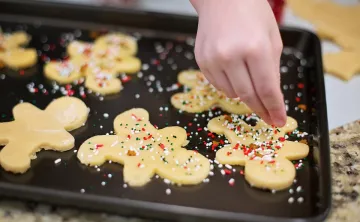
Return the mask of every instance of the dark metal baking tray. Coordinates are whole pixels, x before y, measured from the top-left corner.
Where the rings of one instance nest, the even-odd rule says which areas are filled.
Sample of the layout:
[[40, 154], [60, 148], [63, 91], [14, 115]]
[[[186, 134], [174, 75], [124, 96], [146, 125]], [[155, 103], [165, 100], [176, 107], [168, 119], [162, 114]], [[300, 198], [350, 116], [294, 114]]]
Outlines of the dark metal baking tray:
[[[298, 121], [300, 130], [309, 133], [308, 139], [311, 149], [309, 156], [304, 162], [304, 167], [297, 171], [297, 182], [292, 186], [293, 194], [289, 190], [273, 193], [251, 188], [245, 181], [238, 168], [235, 174], [222, 176], [216, 166], [209, 183], [188, 187], [178, 187], [165, 184], [161, 179], [154, 179], [147, 185], [141, 188], [123, 188], [122, 166], [115, 164], [104, 164], [100, 172], [82, 165], [78, 161], [73, 151], [62, 153], [47, 151], [39, 152], [30, 169], [25, 175], [13, 175], [0, 169], [0, 192], [1, 196], [42, 202], [137, 217], [182, 221], [323, 221], [328, 214], [331, 203], [331, 180], [326, 106], [320, 44], [319, 39], [312, 33], [298, 29], [282, 28], [281, 33], [285, 48], [282, 57], [282, 71], [281, 80], [285, 99], [289, 108], [288, 115], [295, 117]], [[191, 38], [196, 31], [197, 23], [196, 18], [163, 14], [124, 10], [104, 7], [100, 8], [43, 2], [11, 0], [13, 1], [0, 1], [0, 24], [4, 31], [24, 29], [33, 36], [29, 46], [36, 48], [43, 54], [36, 68], [24, 71], [21, 76], [18, 72], [7, 70], [0, 70], [0, 122], [11, 120], [11, 109], [21, 100], [31, 102], [43, 109], [54, 97], [59, 97], [60, 93], [45, 95], [41, 92], [30, 93], [27, 86], [33, 82], [37, 88], [41, 84], [51, 92], [51, 83], [44, 79], [42, 71], [43, 60], [47, 57], [54, 59], [63, 58], [65, 49], [59, 44], [61, 39], [73, 35], [83, 40], [91, 40], [90, 36], [106, 30], [119, 30], [141, 36], [138, 56], [149, 68], [142, 71], [143, 77], [133, 76], [120, 94], [101, 98], [90, 93], [83, 101], [92, 109], [86, 127], [72, 132], [76, 139], [76, 150], [83, 141], [92, 136], [106, 133], [112, 130], [112, 122], [116, 115], [130, 108], [143, 107], [149, 111], [151, 122], [159, 126], [174, 125], [187, 126], [188, 132], [197, 131], [196, 123], [206, 126], [206, 118], [199, 116], [190, 128], [187, 123], [193, 122], [195, 114], [178, 113], [169, 103], [170, 97], [175, 91], [167, 92], [166, 88], [176, 83], [177, 73], [182, 70], [197, 67], [192, 53], [193, 49]], [[187, 148], [191, 149], [195, 147], [210, 158], [214, 158], [214, 152], [205, 148], [199, 137], [207, 138], [207, 133], [203, 131], [192, 137]], [[162, 84], [164, 92], [158, 93], [155, 80], [149, 87], [146, 82], [151, 74]], [[161, 59], [154, 48], [163, 46], [168, 52], [166, 59]], [[230, 176], [235, 178], [235, 184], [232, 188], [228, 183]], [[304, 111], [295, 108], [300, 103], [308, 108]], [[55, 166], [54, 159], [62, 158], [61, 164]], [[168, 187], [172, 190], [171, 196], [164, 193]], [[160, 107], [168, 107], [168, 112], [160, 111]], [[290, 196], [295, 200], [293, 204], [288, 203]], [[106, 175], [110, 173], [114, 176], [110, 180]], [[76, 85], [75, 96], [80, 96]], [[102, 116], [107, 113], [111, 116], [107, 119]], [[154, 88], [153, 92], [149, 93], [149, 88]], [[301, 186], [301, 192], [295, 191]], [[81, 193], [80, 189], [85, 189], [85, 193]], [[100, 185], [105, 180], [106, 186]], [[141, 95], [137, 100], [135, 94]]]

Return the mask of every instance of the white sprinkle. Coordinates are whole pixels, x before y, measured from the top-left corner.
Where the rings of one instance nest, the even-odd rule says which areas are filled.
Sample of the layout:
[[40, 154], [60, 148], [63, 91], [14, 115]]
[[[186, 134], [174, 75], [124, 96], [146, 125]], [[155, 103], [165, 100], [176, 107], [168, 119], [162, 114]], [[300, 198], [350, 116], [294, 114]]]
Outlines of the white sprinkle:
[[169, 189], [170, 188], [166, 189], [166, 194], [169, 195], [171, 194], [171, 190]]
[[304, 198], [303, 197], [299, 197], [297, 200], [298, 203], [302, 203], [304, 200]]
[[105, 113], [103, 114], [104, 118], [108, 118], [109, 116], [109, 114], [107, 113]]
[[127, 188], [127, 184], [123, 184], [123, 188]]
[[291, 196], [288, 200], [288, 203], [292, 204], [294, 202], [294, 198], [292, 197]]
[[104, 182], [103, 180], [101, 183], [102, 186], [105, 186], [106, 184], [105, 180]]
[[59, 158], [60, 159], [56, 159], [54, 162], [55, 164], [59, 164], [62, 160]]
[[289, 193], [292, 194], [294, 193], [293, 189], [289, 189]]
[[232, 169], [232, 166], [228, 164], [225, 164], [225, 167], [229, 169]]
[[81, 189], [80, 191], [81, 193], [85, 193], [85, 189]]
[[223, 169], [220, 171], [222, 175], [225, 175], [225, 171]]
[[301, 192], [302, 188], [303, 187], [299, 186], [296, 188], [296, 192]]
[[228, 182], [229, 182], [230, 185], [234, 185], [235, 181], [232, 177]]
[[135, 97], [137, 99], [141, 98], [140, 97], [140, 94], [136, 94]]
[[276, 192], [276, 190], [271, 190], [272, 194], [275, 194]]
[[143, 64], [142, 66], [142, 70], [148, 70], [149, 69], [149, 65], [147, 64]]
[[170, 184], [171, 183], [170, 180], [166, 179], [164, 179], [164, 181], [166, 184]]
[[108, 174], [108, 178], [112, 178], [112, 174]]

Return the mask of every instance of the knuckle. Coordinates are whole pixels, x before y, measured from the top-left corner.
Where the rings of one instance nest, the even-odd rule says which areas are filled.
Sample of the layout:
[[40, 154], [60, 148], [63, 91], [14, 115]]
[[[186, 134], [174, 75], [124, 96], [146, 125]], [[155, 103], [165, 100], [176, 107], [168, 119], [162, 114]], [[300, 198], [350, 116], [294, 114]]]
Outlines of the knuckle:
[[269, 85], [261, 85], [259, 88], [258, 93], [259, 97], [263, 99], [261, 100], [272, 102], [276, 96], [277, 92], [276, 88]]
[[230, 62], [236, 57], [238, 52], [237, 47], [229, 47], [224, 44], [219, 44], [215, 47], [215, 51], [214, 55], [216, 56], [216, 59], [221, 61], [222, 62], [226, 62], [224, 63]]
[[257, 58], [258, 57], [262, 54], [262, 50], [264, 49], [264, 45], [262, 41], [256, 40], [250, 42], [252, 43], [247, 44], [244, 48], [244, 52], [245, 56], [253, 58]]
[[239, 97], [241, 100], [247, 102], [245, 101], [250, 101], [254, 98], [255, 94], [254, 92], [250, 91], [237, 90], [236, 92]]

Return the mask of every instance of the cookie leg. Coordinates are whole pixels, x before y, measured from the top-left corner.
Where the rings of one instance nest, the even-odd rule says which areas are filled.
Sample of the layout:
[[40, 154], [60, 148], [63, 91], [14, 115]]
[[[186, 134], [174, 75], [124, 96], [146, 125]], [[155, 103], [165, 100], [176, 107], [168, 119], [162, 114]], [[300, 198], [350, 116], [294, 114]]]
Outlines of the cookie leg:
[[140, 158], [136, 158], [138, 159], [138, 161], [132, 158], [125, 162], [124, 167], [124, 173], [123, 171], [124, 177], [124, 181], [130, 185], [131, 186], [142, 186], [149, 182], [154, 175], [155, 171], [154, 167], [151, 165], [147, 165], [146, 163], [142, 163]]
[[[30, 167], [31, 157], [25, 153], [18, 149], [26, 144], [21, 143], [23, 141], [20, 141], [16, 142], [11, 142], [6, 145], [0, 152], [0, 165], [7, 171], [9, 171], [15, 173], [25, 173]], [[29, 147], [29, 144], [25, 145]]]

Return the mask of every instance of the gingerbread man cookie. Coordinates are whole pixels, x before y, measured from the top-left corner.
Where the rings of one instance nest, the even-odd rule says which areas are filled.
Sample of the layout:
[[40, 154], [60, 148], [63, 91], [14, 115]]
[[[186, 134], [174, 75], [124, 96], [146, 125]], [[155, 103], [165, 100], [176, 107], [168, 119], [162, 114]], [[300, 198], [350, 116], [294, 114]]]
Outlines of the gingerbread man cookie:
[[111, 50], [115, 56], [117, 55], [128, 56], [132, 56], [136, 54], [138, 49], [136, 39], [128, 35], [126, 35], [122, 33], [116, 32], [118, 33], [111, 33], [101, 36], [95, 40], [94, 47], [96, 51], [101, 53], [101, 52], [105, 53], [106, 51]]
[[133, 56], [137, 51], [137, 43], [132, 37], [119, 33], [110, 34], [100, 37], [94, 44], [92, 43], [80, 41], [74, 41], [69, 44], [67, 48], [67, 51], [70, 57], [69, 61], [57, 62], [50, 62], [45, 66], [44, 71], [45, 75], [50, 79], [54, 80], [61, 84], [65, 84], [70, 83], [80, 78], [85, 77], [85, 86], [95, 92], [104, 95], [112, 94], [120, 92], [122, 88], [121, 82], [117, 77], [118, 75], [123, 73], [132, 74], [138, 72], [141, 67], [141, 61], [137, 58]]
[[71, 97], [64, 97], [55, 100], [49, 104], [45, 110], [41, 110], [29, 103], [22, 103], [15, 106], [13, 110], [14, 121], [10, 122], [0, 123], [0, 144], [5, 146], [0, 152], [0, 165], [7, 171], [15, 173], [25, 173], [30, 167], [30, 163], [36, 153], [41, 149], [52, 150], [63, 152], [73, 148], [74, 144], [74, 137], [66, 131], [78, 128], [84, 124], [88, 115], [88, 111], [86, 105], [79, 99]]
[[22, 32], [17, 32], [10, 34], [4, 34], [0, 33], [0, 68], [7, 67], [13, 69], [17, 69], [28, 68], [36, 64], [37, 60], [37, 54], [35, 49], [30, 49], [22, 48], [20, 47], [26, 44], [30, 41], [30, 37], [26, 33]]
[[226, 111], [231, 113], [242, 114], [251, 113], [251, 111], [239, 98], [233, 99], [227, 98], [223, 93], [219, 91], [209, 83], [200, 71], [196, 70], [187, 70], [180, 73], [178, 77], [178, 82], [192, 89], [188, 92], [184, 93], [177, 93], [171, 97], [171, 102], [174, 107], [181, 110], [192, 113], [202, 112], [207, 110], [215, 106], [219, 107]]
[[51, 80], [53, 80], [61, 84], [68, 84], [73, 82], [85, 76], [85, 73], [87, 68], [87, 64], [85, 59], [81, 57], [72, 57], [72, 58], [58, 62], [59, 61], [51, 61], [45, 64], [44, 69], [44, 73], [47, 78]]
[[192, 185], [200, 183], [208, 176], [210, 169], [210, 164], [208, 159], [195, 151], [187, 150], [181, 147], [187, 142], [186, 131], [180, 127], [167, 127], [162, 129], [158, 129], [149, 122], [149, 114], [146, 110], [139, 108], [135, 108], [127, 111], [117, 116], [114, 122], [114, 128], [117, 135], [108, 135], [96, 136], [89, 139], [82, 144], [78, 152], [78, 158], [80, 162], [87, 165], [96, 166], [102, 165], [107, 160], [125, 165], [124, 166], [124, 181], [131, 186], [142, 186], [148, 183], [155, 174], [169, 180], [174, 183], [184, 185]]
[[17, 31], [10, 34], [8, 33], [0, 33], [0, 51], [3, 50], [7, 50], [20, 47], [28, 44], [31, 38], [30, 37], [27, 33], [21, 31]]
[[280, 190], [289, 187], [293, 182], [296, 173], [295, 168], [290, 160], [298, 160], [306, 157], [309, 152], [309, 148], [306, 144], [297, 142], [287, 141], [285, 133], [293, 131], [297, 128], [297, 122], [292, 118], [288, 116], [286, 125], [282, 128], [277, 128], [266, 124], [263, 120], [259, 120], [256, 126], [250, 126], [237, 115], [233, 114], [231, 115], [224, 115], [213, 119], [209, 121], [208, 126], [209, 131], [217, 134], [221, 134], [225, 135], [231, 144], [225, 146], [216, 152], [216, 159], [222, 164], [228, 164], [245, 166], [245, 178], [252, 186], [263, 189]]

